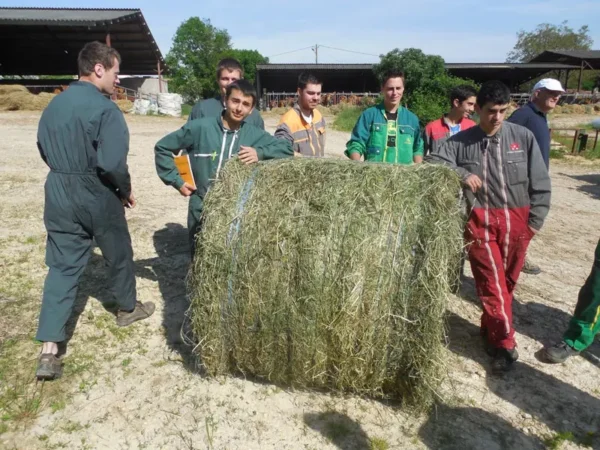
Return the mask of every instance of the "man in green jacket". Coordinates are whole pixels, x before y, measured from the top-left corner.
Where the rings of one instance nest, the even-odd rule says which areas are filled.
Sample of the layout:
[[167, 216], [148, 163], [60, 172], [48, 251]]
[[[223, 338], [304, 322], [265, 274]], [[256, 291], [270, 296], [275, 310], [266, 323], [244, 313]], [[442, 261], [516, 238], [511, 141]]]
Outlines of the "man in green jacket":
[[423, 144], [418, 120], [415, 115], [400, 105], [404, 90], [404, 73], [399, 71], [389, 71], [382, 79], [381, 89], [384, 99], [383, 103], [366, 109], [359, 118], [352, 132], [351, 138], [346, 147], [345, 155], [353, 160], [358, 160], [402, 164], [406, 165], [423, 162]]
[[[259, 161], [293, 156], [291, 144], [286, 140], [277, 139], [259, 128], [244, 121], [252, 110], [256, 101], [256, 90], [247, 80], [239, 80], [227, 86], [225, 95], [226, 107], [222, 117], [211, 117], [190, 121], [180, 129], [162, 138], [155, 146], [155, 162], [158, 175], [165, 184], [173, 186], [185, 197], [190, 197], [188, 216], [188, 226], [192, 259], [195, 252], [195, 238], [201, 227], [201, 214], [203, 207], [203, 200], [213, 181], [217, 179], [225, 162], [236, 154], [244, 164], [251, 164]], [[184, 182], [177, 169], [173, 157], [182, 150], [187, 150], [196, 187]]]
[[[220, 91], [220, 95], [216, 97], [203, 100], [197, 103], [193, 108], [188, 118], [188, 121], [206, 117], [221, 117], [226, 106], [225, 101], [225, 97], [226, 89], [228, 85], [243, 78], [243, 69], [240, 63], [236, 59], [230, 58], [226, 58], [219, 61], [216, 73], [217, 81]], [[246, 122], [264, 130], [264, 122], [259, 112], [254, 105], [246, 120]]]
[[55, 97], [44, 111], [39, 123], [37, 138], [40, 155], [50, 169], [45, 185], [44, 221], [47, 232], [46, 261], [49, 271], [45, 281], [38, 329], [36, 339], [43, 343], [36, 374], [38, 379], [49, 380], [61, 376], [62, 366], [58, 345], [67, 339], [66, 324], [72, 313], [80, 279], [89, 258], [93, 239], [97, 243], [107, 264], [115, 301], [118, 308], [116, 321], [119, 326], [127, 326], [135, 321], [147, 318], [154, 312], [155, 306], [151, 302], [141, 303], [136, 299], [136, 285], [132, 246], [125, 215], [124, 207], [134, 207], [136, 203], [132, 190], [127, 161], [129, 146], [129, 134], [123, 115], [115, 103], [105, 96], [113, 93], [117, 84], [121, 58], [116, 50], [98, 42], [92, 42], [85, 45], [78, 56], [79, 81], [72, 83], [66, 91]]

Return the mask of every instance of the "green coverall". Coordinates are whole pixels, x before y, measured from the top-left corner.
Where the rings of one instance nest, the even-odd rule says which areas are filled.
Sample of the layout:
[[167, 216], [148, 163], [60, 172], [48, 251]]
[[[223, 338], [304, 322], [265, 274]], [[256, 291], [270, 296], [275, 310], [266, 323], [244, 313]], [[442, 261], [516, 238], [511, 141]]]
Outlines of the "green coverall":
[[595, 336], [600, 330], [600, 240], [595, 251], [595, 257], [591, 272], [582, 288], [580, 289], [577, 303], [574, 315], [570, 321], [568, 329], [564, 335], [563, 340], [570, 346], [578, 351], [584, 350], [592, 344]]
[[225, 162], [238, 154], [241, 146], [255, 147], [259, 161], [289, 157], [293, 157], [293, 151], [289, 141], [275, 138], [263, 130], [244, 121], [238, 130], [232, 131], [224, 127], [221, 117], [208, 117], [206, 118], [189, 121], [180, 129], [162, 138], [155, 146], [155, 161], [157, 173], [161, 180], [167, 185], [180, 189], [184, 183], [175, 165], [173, 156], [181, 150], [186, 150], [189, 156], [191, 168], [197, 188], [190, 197], [188, 212], [188, 226], [191, 254], [193, 259], [195, 252], [195, 238], [201, 227], [201, 216], [204, 198], [210, 187], [219, 174]]
[[45, 185], [44, 221], [47, 232], [46, 263], [50, 269], [45, 281], [38, 331], [36, 339], [43, 342], [60, 342], [66, 339], [65, 326], [72, 312], [80, 279], [89, 258], [93, 238], [99, 247], [107, 264], [116, 302], [121, 310], [131, 311], [135, 308], [136, 292], [132, 246], [121, 198], [129, 198], [131, 191], [130, 177], [126, 161], [129, 145], [129, 134], [123, 115], [115, 104], [104, 96], [91, 82], [79, 81], [71, 84], [67, 90], [53, 99], [42, 115], [38, 130], [38, 147], [42, 158], [50, 169]]

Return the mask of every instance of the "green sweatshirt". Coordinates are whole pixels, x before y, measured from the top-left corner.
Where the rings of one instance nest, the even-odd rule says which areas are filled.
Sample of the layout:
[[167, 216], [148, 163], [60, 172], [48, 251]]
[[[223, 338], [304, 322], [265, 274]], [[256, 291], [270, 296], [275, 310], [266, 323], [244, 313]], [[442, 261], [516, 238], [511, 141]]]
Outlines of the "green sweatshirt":
[[360, 116], [352, 132], [351, 138], [347, 145], [345, 155], [349, 157], [353, 153], [357, 153], [364, 157], [365, 161], [370, 161], [403, 164], [412, 164], [414, 156], [423, 156], [423, 144], [418, 119], [413, 113], [403, 107], [398, 108], [398, 116], [396, 122], [387, 120], [383, 103], [366, 109]]
[[[224, 110], [222, 98], [220, 97], [205, 99], [195, 104], [188, 118], [188, 122], [192, 120], [209, 117], [221, 117]], [[264, 122], [258, 110], [254, 108], [249, 116], [244, 121], [248, 123], [264, 130]]]
[[173, 156], [181, 150], [187, 150], [197, 189], [192, 196], [189, 207], [199, 214], [202, 208], [202, 200], [213, 181], [218, 178], [220, 172], [225, 162], [238, 153], [241, 145], [255, 148], [260, 161], [294, 156], [289, 141], [274, 138], [268, 133], [243, 121], [239, 130], [233, 131], [224, 128], [221, 117], [209, 117], [188, 122], [180, 129], [162, 138], [155, 146], [155, 162], [158, 175], [164, 183], [179, 189], [184, 183], [175, 165]]

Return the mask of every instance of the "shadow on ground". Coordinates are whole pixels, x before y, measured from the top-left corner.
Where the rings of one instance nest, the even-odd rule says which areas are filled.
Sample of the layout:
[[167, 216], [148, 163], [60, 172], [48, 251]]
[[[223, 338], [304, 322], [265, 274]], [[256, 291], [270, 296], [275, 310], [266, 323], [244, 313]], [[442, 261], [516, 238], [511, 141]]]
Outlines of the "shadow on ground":
[[[191, 351], [190, 347], [184, 343], [181, 337], [181, 329], [189, 304], [186, 294], [186, 286], [185, 281], [190, 261], [187, 229], [180, 224], [170, 223], [163, 228], [155, 232], [153, 236], [153, 241], [157, 256], [149, 259], [135, 261], [135, 269], [136, 277], [149, 279], [158, 283], [163, 303], [163, 329], [168, 347], [181, 357], [185, 367], [192, 371], [197, 371], [197, 361]], [[80, 281], [78, 294], [73, 313], [67, 325], [67, 339], [60, 352], [66, 352], [66, 348], [75, 331], [80, 316], [83, 312], [90, 297], [98, 299], [109, 312], [115, 312], [114, 299], [104, 260], [102, 256], [92, 253], [85, 271]], [[141, 296], [138, 289], [138, 300], [143, 301], [148, 301]], [[157, 313], [160, 314], [160, 305], [157, 301]]]
[[[495, 376], [488, 372], [486, 376], [487, 387], [496, 395], [543, 423], [556, 432], [572, 432], [577, 443], [590, 445], [590, 433], [594, 433], [596, 442], [591, 444], [600, 447], [600, 399], [582, 391], [567, 383], [518, 361], [514, 370], [503, 376]], [[490, 365], [490, 359], [482, 348], [479, 328], [454, 313], [449, 313], [449, 349], [455, 353], [479, 363], [487, 369]], [[523, 313], [516, 308], [518, 316]], [[550, 308], [542, 313], [548, 314]], [[594, 378], [597, 373], [589, 375]]]
[[515, 428], [508, 422], [491, 413], [478, 408], [470, 407], [453, 407], [438, 403], [427, 421], [419, 430], [419, 436], [421, 440], [429, 449], [442, 450], [502, 450], [509, 449], [530, 450], [545, 449], [544, 444], [539, 438], [527, 435]]
[[360, 424], [344, 414], [334, 411], [310, 413], [304, 413], [304, 421], [307, 426], [314, 430], [319, 432], [334, 445], [343, 450], [356, 450], [371, 449], [371, 441]]
[[596, 199], [600, 199], [600, 174], [596, 174], [574, 175], [562, 173], [558, 175], [560, 175], [585, 183], [580, 185], [576, 188], [577, 191], [582, 192]]
[[171, 350], [179, 354], [185, 367], [192, 372], [198, 372], [197, 358], [192, 354], [192, 348], [184, 342], [181, 332], [186, 312], [189, 306], [189, 302], [186, 293], [186, 277], [189, 269], [190, 259], [187, 228], [177, 223], [168, 223], [165, 227], [155, 232], [153, 236], [153, 241], [157, 257], [144, 260], [136, 260], [136, 276], [145, 278], [157, 282], [164, 305], [163, 316], [163, 328], [167, 344]]

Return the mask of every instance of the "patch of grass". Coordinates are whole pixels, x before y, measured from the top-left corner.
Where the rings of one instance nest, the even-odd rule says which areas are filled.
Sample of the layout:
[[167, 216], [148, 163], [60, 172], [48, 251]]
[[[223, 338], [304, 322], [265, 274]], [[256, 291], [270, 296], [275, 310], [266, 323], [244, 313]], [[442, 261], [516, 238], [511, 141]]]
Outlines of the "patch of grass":
[[89, 425], [84, 426], [81, 423], [68, 420], [67, 422], [63, 424], [60, 428], [65, 433], [69, 434], [80, 431], [89, 427]]
[[553, 435], [549, 436], [544, 439], [544, 444], [548, 449], [553, 450], [558, 450], [564, 442], [571, 441], [569, 442], [574, 442], [574, 436], [572, 432], [560, 432]]
[[106, 313], [100, 315], [96, 317], [94, 321], [94, 325], [99, 329], [109, 331], [120, 343], [130, 338], [133, 334], [135, 330], [131, 327], [120, 327], [116, 325], [115, 319], [113, 315]]
[[50, 403], [50, 406], [52, 413], [56, 413], [58, 411], [63, 410], [66, 406], [66, 402], [63, 400], [65, 399], [59, 399]]
[[8, 425], [2, 422], [0, 422], [0, 434], [2, 434], [8, 431]]
[[346, 107], [340, 110], [340, 112], [336, 115], [332, 126], [335, 130], [342, 131], [351, 132], [364, 108], [353, 106], [351, 107]]
[[565, 151], [560, 150], [556, 149], [551, 149], [550, 152], [550, 159], [564, 159], [565, 157]]
[[168, 364], [168, 361], [164, 360], [159, 361], [151, 363], [152, 367], [154, 367], [159, 368], [164, 366]]
[[121, 366], [125, 368], [129, 366], [132, 360], [130, 357], [128, 357], [122, 361]]
[[193, 105], [186, 104], [182, 104], [181, 109], [182, 107], [182, 116], [189, 116], [191, 113], [193, 106]]
[[371, 450], [389, 450], [390, 446], [386, 440], [379, 438], [371, 438], [369, 443], [370, 449]]

